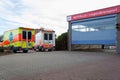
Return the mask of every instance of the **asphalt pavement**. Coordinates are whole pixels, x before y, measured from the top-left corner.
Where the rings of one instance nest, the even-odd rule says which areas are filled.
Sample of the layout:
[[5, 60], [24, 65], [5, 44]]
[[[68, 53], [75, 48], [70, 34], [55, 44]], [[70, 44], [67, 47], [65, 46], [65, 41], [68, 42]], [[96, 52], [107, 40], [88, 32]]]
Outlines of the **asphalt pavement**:
[[120, 80], [120, 75], [119, 77], [120, 71], [120, 55], [114, 54], [115, 53], [99, 52], [89, 52], [71, 51], [73, 52], [65, 51], [53, 51], [51, 52], [35, 52], [23, 53], [19, 53], [8, 55], [0, 56], [0, 80]]

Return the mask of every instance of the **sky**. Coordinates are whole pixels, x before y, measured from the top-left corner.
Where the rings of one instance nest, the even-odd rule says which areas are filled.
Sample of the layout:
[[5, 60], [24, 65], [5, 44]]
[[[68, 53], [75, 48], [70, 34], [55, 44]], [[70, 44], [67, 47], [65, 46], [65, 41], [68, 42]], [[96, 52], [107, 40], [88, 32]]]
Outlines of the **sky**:
[[43, 27], [49, 29], [53, 29], [55, 32], [58, 37], [61, 33], [67, 32], [68, 28], [68, 23], [66, 19], [67, 16], [70, 15], [86, 12], [90, 11], [104, 8], [113, 6], [120, 5], [120, 0], [0, 0], [0, 34], [1, 36], [4, 32], [5, 31], [19, 27], [27, 27], [37, 29]]

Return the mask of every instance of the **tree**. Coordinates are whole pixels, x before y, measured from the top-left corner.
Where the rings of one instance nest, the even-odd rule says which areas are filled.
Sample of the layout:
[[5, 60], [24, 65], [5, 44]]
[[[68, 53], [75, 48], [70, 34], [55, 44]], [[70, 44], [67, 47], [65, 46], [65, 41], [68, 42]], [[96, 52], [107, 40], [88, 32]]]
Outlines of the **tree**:
[[68, 48], [68, 33], [66, 32], [64, 33], [63, 33], [59, 36], [58, 37], [56, 40], [56, 50], [67, 50]]

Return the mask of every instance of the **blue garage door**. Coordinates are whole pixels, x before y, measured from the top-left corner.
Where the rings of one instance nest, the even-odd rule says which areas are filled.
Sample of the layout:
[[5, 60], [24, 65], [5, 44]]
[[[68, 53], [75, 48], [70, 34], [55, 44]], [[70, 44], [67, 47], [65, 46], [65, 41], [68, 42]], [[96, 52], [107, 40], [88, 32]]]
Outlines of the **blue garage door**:
[[116, 15], [108, 15], [110, 16], [105, 16], [94, 18], [82, 20], [80, 21], [72, 22], [72, 36], [71, 34], [72, 40], [72, 44], [100, 44], [111, 45], [115, 45], [116, 41], [116, 28], [115, 30], [116, 24]]

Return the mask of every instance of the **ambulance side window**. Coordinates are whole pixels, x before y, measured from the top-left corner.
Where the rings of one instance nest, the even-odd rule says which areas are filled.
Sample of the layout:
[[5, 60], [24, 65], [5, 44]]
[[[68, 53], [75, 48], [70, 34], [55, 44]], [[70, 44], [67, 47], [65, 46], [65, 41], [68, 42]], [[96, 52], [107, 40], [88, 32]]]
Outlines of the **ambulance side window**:
[[52, 34], [49, 34], [49, 40], [52, 40], [53, 37]]
[[29, 30], [28, 35], [28, 39], [31, 39], [32, 34]]
[[48, 40], [48, 34], [45, 33], [44, 36], [44, 40]]
[[23, 39], [26, 39], [26, 31], [23, 31], [22, 35]]
[[0, 41], [1, 42], [3, 42], [3, 36], [1, 36]]

